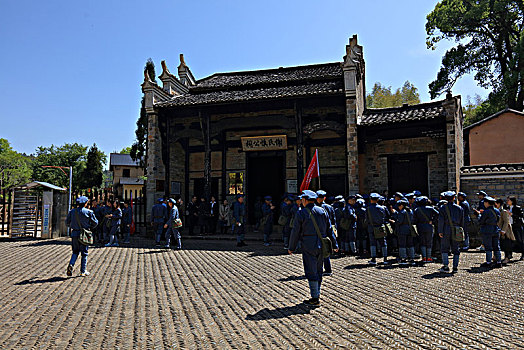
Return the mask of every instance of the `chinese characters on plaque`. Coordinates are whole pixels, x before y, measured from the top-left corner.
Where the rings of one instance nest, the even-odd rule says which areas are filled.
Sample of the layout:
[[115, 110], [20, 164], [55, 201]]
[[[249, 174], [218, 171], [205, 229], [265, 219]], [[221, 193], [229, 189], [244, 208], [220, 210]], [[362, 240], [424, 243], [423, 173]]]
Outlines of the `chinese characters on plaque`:
[[283, 150], [287, 149], [287, 135], [276, 135], [274, 136], [245, 137], [241, 137], [243, 151], [260, 151]]

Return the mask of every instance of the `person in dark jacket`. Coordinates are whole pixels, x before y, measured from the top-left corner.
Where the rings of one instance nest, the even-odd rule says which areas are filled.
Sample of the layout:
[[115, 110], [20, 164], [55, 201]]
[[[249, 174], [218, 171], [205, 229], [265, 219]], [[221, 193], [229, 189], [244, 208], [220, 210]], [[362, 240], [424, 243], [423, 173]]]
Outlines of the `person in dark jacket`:
[[177, 227], [175, 227], [175, 223], [177, 219], [180, 219], [179, 211], [176, 205], [176, 201], [171, 197], [168, 201], [168, 209], [169, 213], [164, 228], [167, 229], [166, 234], [166, 244], [165, 248], [170, 248], [171, 236], [176, 240], [175, 247], [177, 249], [182, 249], [181, 236], [179, 232]]
[[379, 205], [378, 200], [382, 197], [376, 193], [371, 193], [369, 197], [370, 199], [370, 203], [366, 210], [365, 222], [367, 229], [370, 242], [371, 258], [368, 264], [376, 265], [377, 249], [381, 249], [384, 261], [383, 262], [384, 265], [389, 265], [386, 238], [384, 237], [379, 238], [375, 237], [375, 230], [382, 229], [380, 230], [385, 230], [384, 224], [385, 226], [387, 215], [387, 211], [386, 207]]
[[[501, 215], [499, 210], [494, 207], [496, 201], [493, 197], [486, 196], [483, 203], [485, 208], [479, 217], [480, 233], [482, 237], [484, 248], [485, 248], [486, 260], [481, 266], [484, 267], [494, 267], [498, 268], [502, 267], [500, 247], [500, 230], [498, 226], [498, 222]], [[492, 262], [493, 255], [495, 255], [496, 263]]]
[[466, 201], [467, 195], [463, 192], [459, 192], [457, 198], [458, 196], [458, 204], [464, 209], [465, 224], [464, 228], [465, 238], [464, 244], [462, 250], [467, 251], [469, 248], [470, 240], [469, 233], [469, 229], [471, 225], [471, 220], [472, 222], [470, 215], [471, 210], [470, 205], [467, 200]]
[[215, 196], [211, 196], [211, 199], [209, 205], [209, 231], [211, 234], [215, 234], [217, 226], [219, 214], [219, 205], [216, 200]]
[[88, 201], [88, 197], [82, 196], [77, 199], [77, 208], [72, 209], [68, 214], [66, 220], [66, 225], [71, 228], [72, 248], [72, 255], [66, 271], [67, 276], [72, 276], [73, 269], [79, 254], [81, 254], [81, 276], [88, 276], [90, 273], [86, 270], [88, 251], [88, 246], [81, 243], [79, 240], [81, 229], [91, 230], [97, 226], [98, 222], [93, 212], [85, 207]]
[[[311, 298], [303, 302], [309, 306], [319, 306], [323, 271], [323, 266], [322, 245], [319, 236], [328, 237], [334, 242], [335, 251], [339, 251], [336, 239], [332, 230], [328, 215], [324, 209], [314, 204], [318, 194], [309, 190], [304, 190], [301, 197], [304, 208], [296, 213], [290, 238], [290, 243], [288, 253], [292, 254], [297, 248], [298, 243], [301, 242], [302, 257], [306, 279], [308, 280]], [[318, 233], [315, 225], [315, 223], [318, 228]]]
[[409, 201], [401, 199], [397, 203], [398, 210], [392, 214], [395, 222], [399, 246], [400, 265], [404, 266], [408, 265], [407, 259], [409, 255], [409, 264], [414, 265], [414, 248], [411, 224], [414, 222], [413, 215], [409, 207]]
[[206, 199], [203, 197], [201, 197], [200, 202], [198, 208], [198, 226], [200, 227], [199, 234], [203, 235], [207, 232], [206, 231], [208, 225], [209, 215], [209, 206], [206, 202]]
[[[335, 214], [334, 208], [329, 204], [325, 203], [326, 198], [327, 194], [324, 190], [319, 190], [315, 193], [317, 194], [316, 204], [325, 210], [328, 215], [330, 224], [331, 225], [336, 227], [336, 223]], [[330, 257], [324, 258], [324, 276], [332, 276], [332, 270]]]
[[130, 231], [132, 223], [132, 209], [129, 204], [129, 201], [125, 201], [124, 204], [122, 223], [122, 226], [124, 234], [124, 243], [126, 244], [130, 243]]
[[237, 247], [243, 247], [248, 245], [244, 242], [245, 236], [246, 208], [244, 201], [244, 195], [237, 195], [237, 199], [233, 205], [233, 232], [237, 237]]
[[438, 226], [438, 230], [441, 241], [441, 250], [443, 266], [440, 270], [441, 273], [450, 273], [449, 264], [449, 251], [451, 247], [453, 254], [453, 268], [452, 272], [454, 273], [458, 272], [458, 268], [460, 256], [460, 251], [459, 242], [452, 239], [452, 231], [456, 227], [464, 227], [464, 213], [462, 208], [458, 205], [453, 203], [456, 194], [452, 191], [448, 191], [443, 193], [446, 202], [441, 204], [439, 208]]
[[112, 213], [107, 215], [106, 214], [106, 218], [110, 220], [111, 223], [110, 238], [109, 242], [104, 246], [108, 247], [113, 246], [119, 247], [117, 236], [119, 232], [121, 227], [122, 211], [120, 207], [120, 203], [117, 199], [113, 202]]
[[265, 196], [264, 199], [265, 202], [262, 206], [263, 219], [262, 220], [264, 224], [263, 226], [264, 234], [264, 245], [268, 247], [271, 243], [270, 240], [270, 236], [273, 230], [273, 218], [275, 207], [272, 202], [272, 196]]
[[157, 246], [159, 246], [163, 231], [164, 224], [167, 220], [167, 216], [168, 214], [166, 206], [163, 205], [164, 199], [159, 197], [156, 204], [152, 207], [151, 218], [151, 223], [154, 228], [155, 234], [155, 242]]
[[432, 252], [434, 229], [434, 224], [438, 219], [439, 212], [434, 207], [429, 205], [429, 199], [424, 196], [418, 198], [418, 205], [414, 212], [414, 222], [417, 226], [418, 233], [420, 238], [420, 244], [422, 259], [422, 263], [432, 262]]
[[520, 261], [524, 260], [524, 213], [522, 207], [518, 205], [516, 197], [508, 197], [508, 203], [510, 215], [510, 222], [512, 226], [513, 231], [518, 247], [521, 253]]
[[191, 200], [188, 204], [186, 209], [187, 211], [189, 231], [189, 235], [193, 235], [194, 234], [194, 230], [197, 225], [198, 221], [198, 206], [197, 197], [193, 196]]

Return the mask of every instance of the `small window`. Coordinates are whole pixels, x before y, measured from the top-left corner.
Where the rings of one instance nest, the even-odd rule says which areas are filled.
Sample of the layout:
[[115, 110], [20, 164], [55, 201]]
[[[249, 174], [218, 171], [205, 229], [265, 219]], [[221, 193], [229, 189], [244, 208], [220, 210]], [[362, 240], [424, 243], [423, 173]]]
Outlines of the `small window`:
[[165, 181], [163, 180], [156, 180], [156, 192], [164, 192]]
[[244, 194], [243, 187], [244, 189], [244, 173], [242, 172], [238, 172], [234, 173], [229, 173], [229, 179], [228, 194], [231, 195]]
[[125, 177], [130, 177], [130, 169], [123, 169], [123, 171], [122, 176]]

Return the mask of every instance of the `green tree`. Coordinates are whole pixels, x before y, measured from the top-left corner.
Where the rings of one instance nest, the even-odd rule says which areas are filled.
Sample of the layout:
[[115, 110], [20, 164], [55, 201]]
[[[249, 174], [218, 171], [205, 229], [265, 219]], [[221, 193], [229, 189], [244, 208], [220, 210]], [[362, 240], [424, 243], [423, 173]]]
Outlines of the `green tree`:
[[84, 189], [89, 188], [98, 188], [102, 187], [103, 175], [103, 167], [107, 160], [106, 155], [102, 151], [97, 148], [96, 144], [92, 145], [87, 154], [86, 166], [83, 171], [80, 180], [79, 187]]
[[48, 147], [41, 146], [36, 149], [35, 156], [33, 163], [33, 179], [40, 181], [45, 181], [63, 187], [69, 187], [69, 177], [66, 169], [67, 175], [58, 169], [48, 168], [44, 168], [41, 166], [56, 166], [73, 167], [73, 190], [81, 189], [83, 181], [82, 177], [86, 165], [87, 147], [77, 143], [71, 144], [66, 144], [59, 146], [52, 145]]
[[7, 139], [0, 138], [0, 188], [4, 189], [24, 184], [30, 181], [31, 176], [30, 159], [27, 157], [13, 150]]
[[[136, 123], [137, 126], [135, 131], [136, 139], [131, 148], [130, 153], [132, 160], [139, 160], [142, 167], [144, 167], [146, 163], [147, 132], [148, 125], [147, 114], [145, 108], [145, 101], [142, 97], [141, 103], [141, 107], [139, 117]], [[149, 58], [146, 63], [144, 69], [148, 74], [151, 80], [154, 82], [156, 81], [156, 77], [155, 66], [151, 58]]]
[[456, 45], [446, 52], [442, 60], [442, 66], [435, 80], [429, 84], [430, 93], [433, 98], [451, 89], [457, 80], [466, 74], [474, 73], [474, 78], [480, 86], [492, 90], [487, 103], [483, 102], [482, 115], [490, 111], [504, 106], [523, 111], [524, 95], [524, 2], [520, 0], [444, 0], [439, 2], [427, 17], [426, 27], [428, 48], [435, 49], [437, 44], [442, 40], [455, 41]]
[[130, 154], [131, 150], [132, 150], [132, 146], [129, 146], [124, 148], [118, 153], [123, 154]]
[[378, 82], [375, 83], [371, 92], [366, 97], [366, 103], [368, 108], [382, 108], [402, 106], [404, 104], [415, 104], [420, 103], [420, 99], [418, 89], [407, 80], [402, 87], [397, 89], [393, 94], [391, 86], [387, 87]]

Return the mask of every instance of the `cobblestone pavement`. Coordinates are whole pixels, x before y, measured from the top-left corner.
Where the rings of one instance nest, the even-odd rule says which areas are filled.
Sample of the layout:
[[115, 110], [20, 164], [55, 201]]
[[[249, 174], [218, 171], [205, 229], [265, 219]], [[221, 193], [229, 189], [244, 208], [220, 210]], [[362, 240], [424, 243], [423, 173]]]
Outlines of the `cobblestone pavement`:
[[439, 266], [382, 269], [367, 267], [364, 260], [347, 257], [333, 260], [334, 276], [325, 278], [321, 308], [311, 309], [299, 304], [307, 295], [307, 284], [304, 280], [300, 255], [287, 256], [279, 245], [267, 248], [256, 242], [238, 249], [229, 241], [185, 241], [185, 250], [179, 251], [150, 248], [151, 241], [134, 242], [132, 247], [92, 248], [87, 267], [93, 274], [86, 278], [78, 277], [79, 261], [71, 278], [65, 277], [65, 268], [70, 255], [69, 239], [43, 241], [0, 242], [0, 349], [41, 348], [90, 348], [125, 349], [178, 348], [182, 349], [233, 348], [353, 348], [428, 349], [443, 348], [493, 349], [524, 348], [524, 263], [518, 262], [501, 269], [484, 271], [477, 267], [484, 256], [479, 253], [463, 253], [459, 274], [443, 278], [436, 271]]

